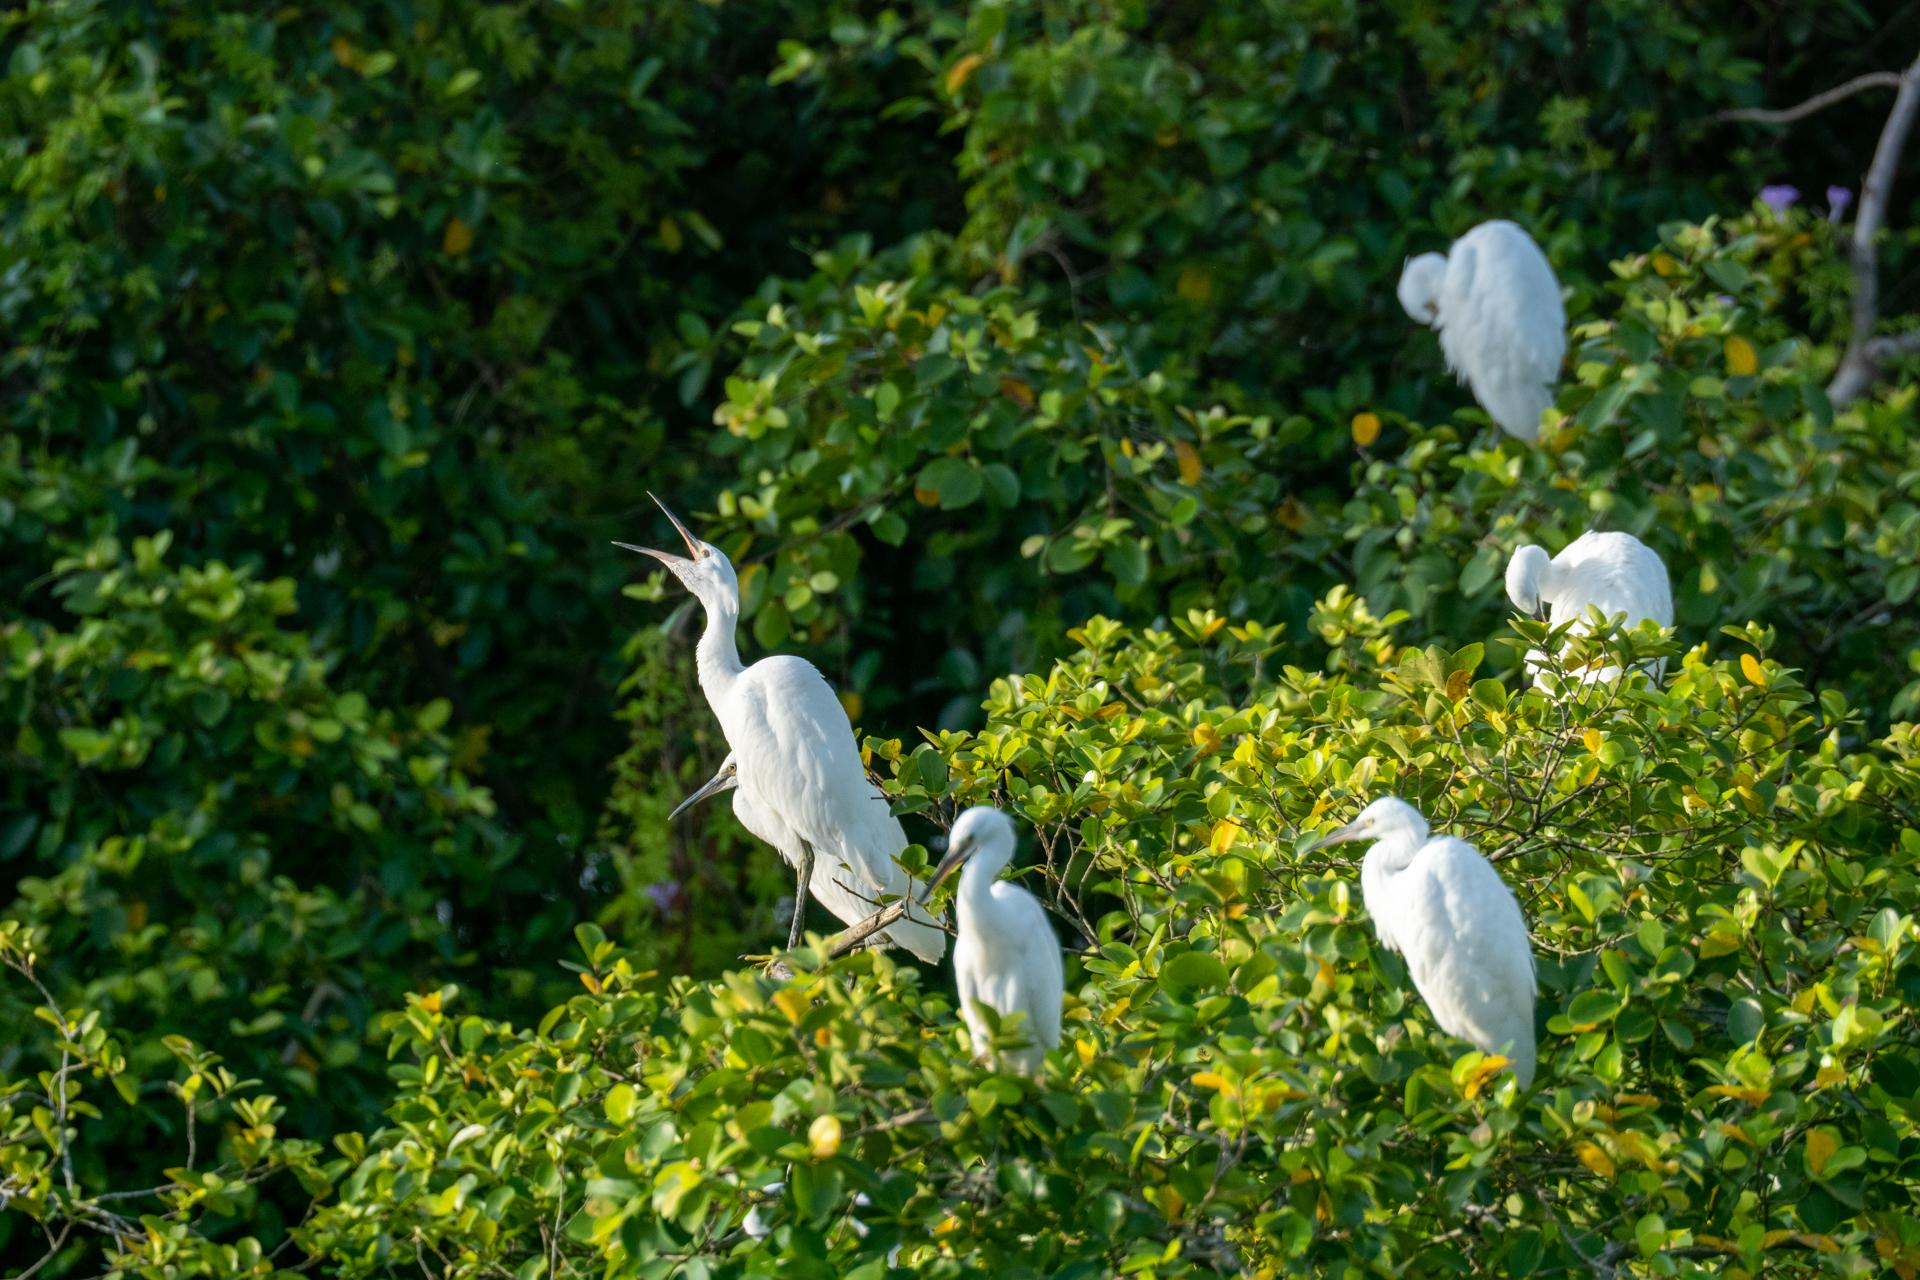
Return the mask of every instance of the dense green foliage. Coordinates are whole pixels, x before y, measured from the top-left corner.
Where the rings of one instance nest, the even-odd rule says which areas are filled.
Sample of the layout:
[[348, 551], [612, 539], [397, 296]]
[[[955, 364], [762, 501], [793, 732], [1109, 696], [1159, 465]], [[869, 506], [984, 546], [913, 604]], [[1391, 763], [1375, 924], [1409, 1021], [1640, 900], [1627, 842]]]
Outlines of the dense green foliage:
[[[354, 11], [33, 0], [0, 16], [1, 320], [0, 630], [0, 1267], [43, 1275], [788, 1275], [1859, 1274], [1920, 1269], [1920, 967], [1920, 430], [1908, 378], [1836, 413], [1821, 390], [1842, 339], [1850, 277], [1818, 196], [1781, 215], [1752, 204], [1762, 181], [1856, 184], [1885, 102], [1868, 96], [1783, 131], [1712, 123], [1726, 105], [1788, 101], [1889, 60], [1863, 9], [1757, 23], [1744, 3], [1119, 3], [537, 5], [391, 0]], [[974, 800], [1010, 808], [1069, 948], [1066, 1040], [1038, 1082], [973, 1065], [944, 973], [864, 952], [777, 981], [734, 960], [781, 937], [785, 870], [716, 807], [672, 833], [664, 815], [724, 750], [691, 676], [692, 617], [677, 586], [606, 543], [659, 536], [653, 489], [741, 566], [747, 650], [807, 652], [840, 688], [917, 840]], [[1364, 918], [1351, 865], [1299, 850], [1363, 799], [1396, 792], [1493, 856], [1526, 907], [1541, 964], [1541, 1079], [1528, 1096], [1438, 1031]], [[1492, 215], [1528, 224], [1562, 273], [1573, 334], [1558, 423], [1534, 449], [1498, 437], [1391, 296], [1401, 261]], [[1571, 665], [1598, 644], [1669, 657], [1667, 677], [1562, 703], [1521, 687], [1518, 655], [1540, 632], [1509, 614], [1498, 579], [1510, 550], [1598, 526], [1638, 532], [1674, 570], [1676, 634], [1552, 641]], [[1888, 326], [1913, 325], [1909, 183], [1883, 251]]]

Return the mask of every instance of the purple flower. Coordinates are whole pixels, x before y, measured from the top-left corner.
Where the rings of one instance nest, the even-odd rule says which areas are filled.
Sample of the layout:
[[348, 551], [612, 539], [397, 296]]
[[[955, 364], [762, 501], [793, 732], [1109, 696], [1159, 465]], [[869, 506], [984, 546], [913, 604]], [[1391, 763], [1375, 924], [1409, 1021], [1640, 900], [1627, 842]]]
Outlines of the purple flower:
[[1773, 210], [1776, 215], [1783, 213], [1797, 203], [1800, 195], [1798, 189], [1790, 185], [1765, 185], [1758, 194], [1759, 200]]
[[684, 904], [685, 897], [683, 885], [677, 881], [669, 880], [647, 884], [643, 890], [658, 913], [664, 916], [675, 914]]
[[1853, 193], [1847, 188], [1839, 186], [1828, 186], [1826, 193], [1829, 209], [1829, 222], [1837, 222], [1843, 217], [1853, 201]]

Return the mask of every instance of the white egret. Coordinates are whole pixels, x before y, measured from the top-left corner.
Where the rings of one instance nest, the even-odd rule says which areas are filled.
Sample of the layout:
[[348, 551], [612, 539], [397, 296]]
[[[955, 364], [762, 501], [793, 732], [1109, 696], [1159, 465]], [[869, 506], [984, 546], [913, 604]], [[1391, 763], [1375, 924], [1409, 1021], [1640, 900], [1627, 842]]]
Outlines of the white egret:
[[[750, 832], [773, 845], [798, 874], [789, 947], [799, 945], [809, 891], [845, 923], [853, 924], [873, 913], [883, 895], [911, 899], [915, 883], [893, 859], [907, 845], [904, 830], [866, 774], [847, 714], [820, 672], [802, 658], [776, 654], [748, 666], [741, 661], [734, 636], [741, 606], [738, 581], [730, 561], [716, 546], [698, 540], [660, 503], [688, 548], [687, 557], [624, 543], [615, 544], [660, 560], [692, 593], [705, 609], [707, 623], [696, 650], [699, 683], [731, 749], [726, 766], [688, 801], [736, 786], [735, 813]], [[917, 906], [880, 936], [931, 963], [945, 954], [946, 934]]]
[[1412, 980], [1442, 1029], [1488, 1054], [1505, 1054], [1523, 1089], [1532, 1082], [1536, 1061], [1534, 1025], [1535, 970], [1527, 928], [1517, 900], [1491, 864], [1467, 842], [1453, 837], [1429, 838], [1429, 824], [1416, 808], [1396, 798], [1374, 800], [1351, 822], [1309, 847], [1319, 848], [1352, 841], [1373, 841], [1360, 868], [1363, 899], [1383, 947], [1404, 953]]
[[978, 1006], [993, 1008], [1005, 1029], [1012, 1014], [1023, 1014], [1027, 1045], [1002, 1055], [1002, 1065], [1027, 1074], [1037, 1074], [1047, 1051], [1059, 1044], [1064, 970], [1058, 941], [1040, 901], [1023, 887], [995, 880], [1015, 854], [1015, 832], [1011, 820], [993, 807], [976, 806], [962, 813], [950, 832], [948, 847], [927, 889], [927, 896], [964, 863], [955, 897], [957, 938], [954, 948], [954, 969], [962, 1013], [979, 1056], [986, 1058], [992, 1032]]
[[[1542, 546], [1528, 544], [1513, 553], [1506, 572], [1507, 594], [1517, 608], [1554, 626], [1570, 623], [1573, 633], [1584, 634], [1591, 629], [1590, 608], [1609, 618], [1622, 617], [1622, 625], [1631, 628], [1645, 619], [1670, 628], [1674, 617], [1668, 574], [1659, 555], [1630, 533], [1588, 531], [1550, 559]], [[1622, 673], [1618, 666], [1606, 665], [1580, 675], [1584, 682], [1612, 680]], [[1535, 649], [1525, 659], [1529, 672], [1538, 672], [1546, 656]], [[1656, 681], [1664, 671], [1664, 661], [1655, 661], [1647, 667]]]
[[1530, 443], [1538, 438], [1540, 413], [1552, 404], [1566, 345], [1566, 321], [1558, 281], [1546, 257], [1529, 234], [1511, 221], [1495, 220], [1478, 225], [1454, 242], [1447, 255], [1429, 252], [1406, 262], [1396, 290], [1402, 306], [1415, 321], [1437, 328], [1448, 369], [1464, 380], [1487, 413], [1505, 432]]

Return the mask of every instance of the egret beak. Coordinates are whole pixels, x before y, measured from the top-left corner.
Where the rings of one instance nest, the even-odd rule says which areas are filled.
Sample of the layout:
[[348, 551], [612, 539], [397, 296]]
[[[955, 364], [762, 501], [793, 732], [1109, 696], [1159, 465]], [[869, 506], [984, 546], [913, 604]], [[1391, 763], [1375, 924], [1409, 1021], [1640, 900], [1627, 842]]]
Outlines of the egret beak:
[[1309, 853], [1335, 845], [1367, 838], [1364, 833], [1356, 830], [1356, 824], [1348, 824], [1314, 842], [1300, 852]]
[[939, 886], [961, 866], [972, 851], [970, 845], [950, 846], [935, 870], [920, 898], [923, 905], [929, 901]]
[[732, 788], [737, 785], [737, 773], [730, 769], [717, 774], [697, 790], [684, 799], [668, 816], [668, 822], [675, 820], [684, 812], [709, 796]]
[[617, 541], [612, 544], [625, 549], [653, 557], [670, 568], [700, 560], [708, 554], [706, 549], [664, 503], [649, 491], [648, 496], [658, 505], [680, 535], [688, 548], [689, 555], [684, 557], [650, 548]]

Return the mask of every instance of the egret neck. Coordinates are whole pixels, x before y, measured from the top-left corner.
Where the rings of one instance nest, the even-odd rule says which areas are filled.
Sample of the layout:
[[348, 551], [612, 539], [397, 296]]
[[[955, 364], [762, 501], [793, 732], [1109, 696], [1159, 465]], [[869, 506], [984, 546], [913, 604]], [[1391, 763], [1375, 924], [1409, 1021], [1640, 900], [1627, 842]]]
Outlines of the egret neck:
[[697, 646], [696, 657], [699, 682], [713, 712], [725, 723], [723, 708], [728, 693], [745, 668], [739, 655], [735, 634], [740, 612], [738, 597], [717, 584], [702, 583], [696, 593], [706, 613], [706, 626]]
[[992, 888], [998, 876], [1010, 861], [1014, 850], [1012, 841], [998, 827], [988, 827], [989, 833], [970, 856], [961, 871], [955, 902], [962, 930], [970, 931], [998, 932], [992, 897]]

